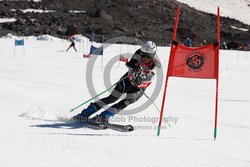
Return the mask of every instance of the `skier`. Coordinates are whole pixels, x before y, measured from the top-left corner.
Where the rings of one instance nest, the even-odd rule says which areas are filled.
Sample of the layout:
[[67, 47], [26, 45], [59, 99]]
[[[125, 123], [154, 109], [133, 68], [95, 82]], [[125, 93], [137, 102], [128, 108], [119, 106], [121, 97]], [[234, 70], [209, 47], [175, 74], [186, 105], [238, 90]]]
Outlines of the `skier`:
[[156, 45], [151, 40], [142, 45], [141, 49], [138, 49], [133, 55], [129, 62], [125, 63], [128, 68], [128, 72], [123, 75], [117, 83], [114, 89], [108, 97], [99, 100], [91, 104], [79, 114], [73, 117], [73, 119], [79, 121], [84, 120], [88, 120], [90, 116], [108, 104], [113, 103], [119, 99], [123, 94], [126, 94], [126, 97], [117, 103], [113, 105], [104, 111], [99, 115], [97, 115], [90, 120], [92, 121], [104, 123], [108, 123], [108, 119], [118, 113], [126, 107], [131, 104], [137, 101], [143, 94], [146, 88], [150, 85], [155, 74], [159, 68], [161, 68], [160, 62], [154, 57], [156, 53]]
[[69, 37], [71, 44], [71, 45], [67, 48], [66, 53], [72, 46], [77, 53], [77, 51], [75, 47], [75, 40], [74, 42], [75, 38], [72, 34], [72, 36], [70, 36], [70, 39]]

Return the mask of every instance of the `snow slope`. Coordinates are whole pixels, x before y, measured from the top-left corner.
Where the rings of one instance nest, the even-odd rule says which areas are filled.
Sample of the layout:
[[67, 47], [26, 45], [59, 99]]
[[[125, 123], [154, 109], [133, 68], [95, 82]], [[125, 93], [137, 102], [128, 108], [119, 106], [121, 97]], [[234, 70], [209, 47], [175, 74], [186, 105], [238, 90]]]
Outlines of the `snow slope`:
[[[157, 119], [159, 114], [152, 104], [145, 111], [132, 115], [119, 115], [115, 121], [125, 124], [133, 124], [137, 129], [129, 134], [111, 130], [96, 130], [84, 128], [80, 125], [63, 121], [59, 118], [69, 118], [81, 111], [86, 105], [70, 113], [70, 109], [87, 100], [91, 97], [87, 88], [86, 67], [89, 61], [82, 58], [82, 52], [86, 53], [87, 43], [81, 44], [77, 43], [77, 53], [72, 49], [67, 52], [64, 50], [71, 44], [63, 40], [57, 40], [41, 41], [33, 37], [25, 40], [25, 56], [23, 56], [23, 50], [21, 46], [17, 47], [14, 55], [14, 38], [0, 38], [0, 45], [0, 100], [1, 108], [0, 127], [1, 131], [0, 136], [0, 166], [16, 167], [47, 166], [92, 166], [147, 167], [184, 166], [188, 167], [199, 166], [216, 166], [220, 167], [239, 166], [245, 167], [250, 165], [249, 155], [250, 151], [250, 124], [249, 120], [250, 96], [250, 79], [249, 75], [250, 69], [250, 53], [237, 51], [221, 51], [220, 62], [219, 103], [218, 137], [216, 141], [213, 140], [214, 103], [215, 91], [215, 80], [203, 80], [170, 78], [168, 89], [166, 107], [164, 115], [169, 122], [171, 127], [164, 123], [160, 138], [156, 136]], [[113, 57], [123, 52], [133, 52], [140, 46], [124, 45], [121, 49], [120, 45], [113, 45], [104, 50], [103, 62], [99, 56], [92, 71], [94, 75], [93, 84], [97, 93], [105, 89], [103, 77], [107, 65]], [[123, 73], [127, 70], [123, 63], [116, 62], [112, 67], [110, 76], [112, 84], [116, 82]], [[162, 62], [165, 75], [169, 52], [169, 47], [159, 47], [157, 52]], [[150, 96], [155, 89], [162, 89], [163, 86], [155, 88], [155, 83], [145, 92]], [[133, 104], [128, 108], [140, 106], [148, 98], [142, 97], [137, 103]], [[160, 106], [163, 92], [161, 91], [155, 102], [159, 108]]]
[[250, 21], [249, 17], [250, 13], [250, 0], [176, 0], [182, 3], [188, 4], [190, 6], [195, 8], [195, 9], [203, 11], [208, 13], [217, 14], [217, 7], [220, 7], [221, 12], [221, 16], [233, 18], [242, 22], [246, 24], [250, 25]]

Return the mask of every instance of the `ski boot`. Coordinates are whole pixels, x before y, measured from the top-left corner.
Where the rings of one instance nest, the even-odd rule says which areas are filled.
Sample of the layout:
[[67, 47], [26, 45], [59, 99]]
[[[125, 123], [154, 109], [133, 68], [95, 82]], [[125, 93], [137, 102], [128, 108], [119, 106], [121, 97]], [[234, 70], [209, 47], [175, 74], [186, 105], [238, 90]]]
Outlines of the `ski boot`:
[[90, 120], [97, 123], [101, 123], [108, 124], [110, 123], [108, 122], [110, 117], [113, 117], [115, 115], [116, 111], [114, 108], [111, 107], [109, 108], [103, 112], [99, 115], [97, 115]]
[[78, 122], [82, 122], [80, 121], [84, 122], [88, 121], [90, 115], [95, 114], [93, 113], [97, 112], [97, 110], [94, 104], [92, 102], [90, 105], [79, 114], [73, 117], [73, 120]]

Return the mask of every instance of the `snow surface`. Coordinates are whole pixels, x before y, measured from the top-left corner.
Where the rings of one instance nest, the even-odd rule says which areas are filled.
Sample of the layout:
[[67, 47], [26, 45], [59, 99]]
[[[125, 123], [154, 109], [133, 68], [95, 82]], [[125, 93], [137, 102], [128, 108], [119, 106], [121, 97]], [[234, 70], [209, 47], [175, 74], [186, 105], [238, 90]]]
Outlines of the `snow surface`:
[[16, 20], [15, 18], [0, 18], [0, 23], [13, 22], [17, 21]]
[[196, 9], [209, 13], [216, 14], [217, 16], [217, 7], [220, 7], [221, 16], [233, 18], [242, 22], [246, 24], [250, 25], [250, 0], [176, 0], [182, 3], [188, 4], [190, 6], [195, 8]]
[[[216, 141], [213, 140], [213, 131], [215, 100], [215, 81], [194, 79], [170, 78], [168, 88], [166, 107], [164, 117], [168, 120], [171, 128], [164, 122], [160, 137], [156, 136], [157, 119], [159, 115], [153, 104], [144, 111], [133, 115], [121, 115], [116, 117], [115, 121], [125, 124], [129, 123], [135, 126], [136, 130], [129, 133], [124, 133], [112, 130], [96, 130], [85, 128], [79, 125], [64, 121], [60, 118], [69, 118], [81, 111], [86, 105], [72, 112], [68, 111], [91, 97], [86, 84], [86, 67], [89, 60], [83, 58], [82, 54], [87, 52], [89, 45], [85, 40], [76, 43], [78, 53], [71, 49], [67, 52], [65, 51], [71, 42], [47, 37], [51, 40], [39, 40], [35, 37], [25, 37], [25, 56], [22, 46], [16, 46], [14, 56], [14, 39], [10, 36], [0, 39], [0, 100], [1, 108], [0, 127], [1, 131], [0, 136], [0, 166], [16, 167], [71, 166], [92, 166], [103, 167], [107, 166], [132, 167], [156, 167], [177, 166], [184, 167], [205, 166], [209, 167], [214, 166], [222, 167], [239, 166], [245, 167], [250, 166], [250, 144], [250, 124], [249, 120], [250, 114], [249, 110], [250, 106], [250, 76], [250, 52], [221, 50], [220, 55], [219, 106], [218, 123], [218, 137]], [[129, 52], [133, 53], [139, 46], [115, 44], [105, 49], [103, 60], [99, 56], [93, 69], [94, 79], [93, 84], [97, 93], [106, 89], [104, 85], [103, 75], [108, 63], [113, 58], [121, 53]], [[111, 82], [115, 83], [127, 70], [123, 62], [116, 62], [112, 67], [110, 75]], [[158, 47], [158, 54], [162, 62], [165, 76], [169, 52], [169, 47]], [[163, 86], [156, 88], [154, 83], [145, 91], [150, 96], [155, 89], [162, 89], [155, 102], [159, 108], [161, 104]], [[143, 96], [137, 103], [132, 104], [129, 108], [135, 108], [148, 100]]]
[[[26, 9], [22, 10], [19, 11], [22, 11], [24, 13], [32, 13], [30, 12], [39, 13], [46, 13], [57, 12], [54, 10], [48, 10], [34, 9]], [[15, 9], [11, 9], [14, 11], [15, 11]]]

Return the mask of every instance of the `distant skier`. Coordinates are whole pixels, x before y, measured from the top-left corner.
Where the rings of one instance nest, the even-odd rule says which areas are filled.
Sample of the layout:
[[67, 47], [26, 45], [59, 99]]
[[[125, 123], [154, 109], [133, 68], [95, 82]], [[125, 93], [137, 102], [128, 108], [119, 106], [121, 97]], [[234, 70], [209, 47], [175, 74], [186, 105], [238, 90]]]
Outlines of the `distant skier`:
[[135, 52], [129, 62], [125, 63], [128, 68], [128, 72], [123, 75], [118, 82], [114, 89], [108, 97], [99, 100], [91, 104], [79, 114], [73, 117], [74, 120], [80, 121], [81, 119], [85, 120], [89, 118], [93, 114], [108, 104], [113, 103], [119, 99], [123, 94], [126, 94], [125, 98], [110, 107], [104, 111], [100, 114], [91, 119], [92, 121], [108, 123], [108, 119], [118, 113], [129, 105], [137, 101], [143, 94], [146, 88], [150, 85], [155, 74], [159, 68], [161, 68], [160, 62], [153, 56], [155, 56], [157, 47], [152, 41], [148, 41], [139, 49]]
[[71, 37], [70, 35], [70, 39], [71, 45], [67, 48], [66, 53], [72, 46], [77, 53], [77, 51], [75, 47], [75, 40], [74, 42], [75, 38], [73, 34]]

